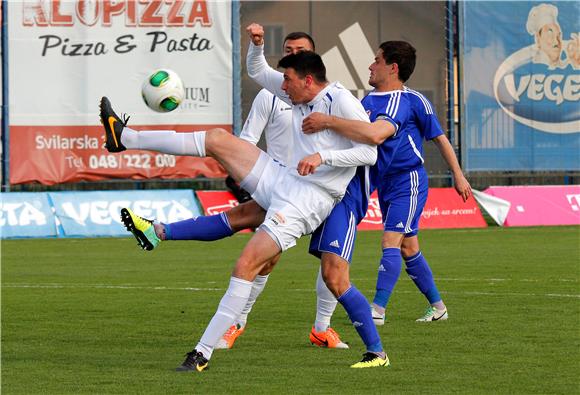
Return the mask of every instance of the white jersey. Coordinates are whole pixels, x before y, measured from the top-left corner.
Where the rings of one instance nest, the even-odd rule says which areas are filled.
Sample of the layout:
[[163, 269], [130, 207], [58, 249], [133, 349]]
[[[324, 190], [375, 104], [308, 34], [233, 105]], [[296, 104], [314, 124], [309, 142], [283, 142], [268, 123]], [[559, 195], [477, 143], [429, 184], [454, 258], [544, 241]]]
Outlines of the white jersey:
[[266, 89], [262, 89], [255, 98], [243, 128], [239, 137], [255, 145], [258, 143], [263, 133], [265, 133], [266, 145], [266, 152], [274, 159], [288, 165], [292, 165], [291, 147], [293, 146], [292, 109], [290, 105], [276, 97]]
[[[352, 94], [339, 83], [330, 83], [309, 103], [292, 106], [293, 144], [291, 151], [292, 158], [287, 165], [294, 166], [304, 157], [318, 152], [321, 156], [323, 163], [314, 173], [302, 178], [324, 189], [335, 198], [342, 198], [348, 184], [356, 172], [356, 166], [374, 164], [377, 157], [376, 146], [359, 143], [353, 141], [329, 129], [308, 135], [302, 132], [302, 122], [311, 112], [318, 112], [335, 115], [341, 118], [359, 120], [369, 122], [369, 118], [361, 104]], [[271, 68], [268, 64], [263, 54], [263, 46], [256, 46], [250, 43], [247, 59], [248, 75], [262, 86], [287, 103], [291, 104], [289, 98], [281, 88], [283, 81], [283, 74]], [[293, 176], [302, 177], [296, 171], [292, 171]]]

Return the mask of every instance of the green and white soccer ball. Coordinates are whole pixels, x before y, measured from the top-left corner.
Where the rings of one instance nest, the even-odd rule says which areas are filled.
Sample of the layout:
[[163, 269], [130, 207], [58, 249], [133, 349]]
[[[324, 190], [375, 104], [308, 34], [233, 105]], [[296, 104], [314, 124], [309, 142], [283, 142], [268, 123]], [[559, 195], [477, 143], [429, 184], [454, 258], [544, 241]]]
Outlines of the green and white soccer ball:
[[171, 70], [167, 69], [158, 69], [151, 73], [145, 80], [142, 86], [142, 96], [145, 103], [148, 107], [157, 112], [169, 112], [175, 110], [182, 102], [185, 98], [185, 92], [182, 81], [178, 74]]

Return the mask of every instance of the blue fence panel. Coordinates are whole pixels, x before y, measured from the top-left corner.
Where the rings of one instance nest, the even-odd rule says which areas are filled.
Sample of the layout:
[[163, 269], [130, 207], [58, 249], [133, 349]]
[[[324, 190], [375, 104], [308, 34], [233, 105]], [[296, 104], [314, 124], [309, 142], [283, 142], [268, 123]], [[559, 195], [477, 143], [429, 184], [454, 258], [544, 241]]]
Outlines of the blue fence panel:
[[580, 2], [510, 2], [461, 2], [461, 6], [462, 84], [463, 113], [462, 145], [465, 169], [472, 171], [477, 170], [542, 171], [546, 170], [573, 171], [580, 169]]
[[120, 221], [120, 208], [129, 207], [137, 214], [150, 219], [154, 219], [165, 223], [178, 221], [201, 215], [195, 196], [191, 190], [152, 190], [150, 191], [122, 191], [76, 192], [55, 192], [50, 194], [58, 221], [62, 227], [63, 237], [124, 236], [129, 235]]
[[28, 237], [57, 237], [57, 230], [53, 212], [47, 193], [0, 193], [0, 237], [5, 238]]

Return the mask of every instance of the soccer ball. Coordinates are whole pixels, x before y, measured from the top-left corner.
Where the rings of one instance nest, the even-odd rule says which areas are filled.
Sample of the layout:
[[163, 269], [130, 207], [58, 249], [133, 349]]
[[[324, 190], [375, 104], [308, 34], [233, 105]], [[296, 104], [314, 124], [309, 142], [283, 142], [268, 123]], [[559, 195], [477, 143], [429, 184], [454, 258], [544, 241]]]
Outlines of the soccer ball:
[[175, 110], [185, 98], [185, 91], [180, 77], [174, 71], [167, 69], [158, 69], [151, 73], [145, 80], [142, 86], [142, 97], [146, 105], [153, 110], [157, 112], [169, 112]]

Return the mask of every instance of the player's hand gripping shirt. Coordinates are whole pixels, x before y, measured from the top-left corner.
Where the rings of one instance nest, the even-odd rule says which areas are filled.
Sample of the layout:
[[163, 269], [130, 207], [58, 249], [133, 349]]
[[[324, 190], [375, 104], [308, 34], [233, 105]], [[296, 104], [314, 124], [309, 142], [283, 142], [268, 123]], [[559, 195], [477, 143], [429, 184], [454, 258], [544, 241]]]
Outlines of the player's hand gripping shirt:
[[[311, 102], [292, 106], [292, 119], [294, 138], [294, 144], [292, 148], [292, 158], [288, 165], [294, 168], [302, 158], [317, 152], [321, 154], [323, 164], [313, 173], [305, 179], [323, 188], [335, 198], [341, 198], [349, 182], [354, 175], [356, 166], [373, 164], [376, 160], [376, 147], [371, 145], [357, 143], [338, 134], [331, 130], [324, 130], [313, 134], [307, 135], [302, 132], [302, 125], [303, 119], [313, 112], [318, 112], [335, 115], [347, 119], [354, 119], [368, 122], [368, 117], [359, 101], [347, 90], [338, 83], [329, 83]], [[267, 63], [263, 55], [263, 46], [250, 45], [247, 59], [248, 75], [279, 98], [291, 105], [289, 98], [281, 88], [283, 81], [283, 74], [271, 68]], [[297, 172], [292, 172], [295, 176], [300, 177]]]
[[292, 119], [292, 107], [275, 96], [266, 89], [262, 89], [255, 98], [243, 128], [239, 137], [256, 145], [264, 132], [265, 136], [267, 153], [274, 159], [282, 163], [287, 164], [291, 159], [291, 148], [293, 144]]

